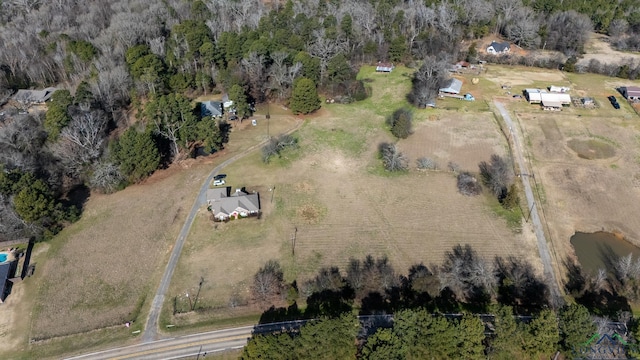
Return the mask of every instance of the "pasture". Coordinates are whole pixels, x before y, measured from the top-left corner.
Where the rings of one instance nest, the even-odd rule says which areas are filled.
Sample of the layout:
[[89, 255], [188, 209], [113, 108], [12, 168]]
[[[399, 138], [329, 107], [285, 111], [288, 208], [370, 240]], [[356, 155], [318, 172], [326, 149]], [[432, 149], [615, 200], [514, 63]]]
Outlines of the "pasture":
[[[464, 110], [414, 110], [415, 133], [396, 144], [409, 158], [410, 170], [403, 174], [391, 174], [383, 170], [377, 155], [377, 145], [383, 141], [394, 141], [384, 125], [384, 117], [406, 103], [404, 96], [408, 90], [408, 69], [398, 68], [391, 74], [377, 74], [366, 68], [360, 74], [373, 88], [373, 97], [362, 102], [348, 105], [328, 104], [318, 114], [307, 117], [305, 125], [295, 135], [299, 140], [299, 149], [284, 152], [283, 158], [263, 165], [260, 155], [256, 153], [228, 167], [225, 171], [229, 175], [227, 185], [260, 192], [263, 213], [260, 219], [250, 218], [221, 223], [213, 223], [203, 207], [188, 238], [169, 292], [172, 297], [165, 304], [164, 321], [178, 326], [219, 321], [226, 317], [260, 311], [256, 307], [242, 305], [250, 302], [252, 276], [267, 260], [276, 259], [283, 265], [286, 281], [297, 279], [299, 284], [325, 266], [345, 267], [350, 258], [362, 258], [367, 255], [387, 256], [397, 271], [404, 274], [413, 263], [440, 264], [445, 252], [458, 244], [471, 244], [483, 257], [514, 256], [528, 260], [537, 266], [537, 249], [528, 229], [519, 232], [509, 227], [506, 220], [492, 211], [490, 196], [465, 197], [457, 192], [455, 174], [447, 170], [447, 162], [454, 161], [463, 169], [477, 172], [478, 164], [494, 153], [505, 155], [509, 149], [491, 112], [471, 113]], [[440, 171], [417, 171], [416, 159], [422, 156], [432, 157], [439, 165]], [[192, 306], [185, 294], [196, 294], [200, 280], [205, 280], [198, 296], [197, 312], [188, 311]]]

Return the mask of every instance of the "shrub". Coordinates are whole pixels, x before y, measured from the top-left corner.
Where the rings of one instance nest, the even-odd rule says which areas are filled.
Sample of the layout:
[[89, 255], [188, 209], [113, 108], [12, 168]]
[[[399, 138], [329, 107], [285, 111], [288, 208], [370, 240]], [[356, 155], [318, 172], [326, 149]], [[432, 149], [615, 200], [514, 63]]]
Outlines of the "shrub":
[[396, 110], [387, 120], [387, 124], [388, 124], [393, 135], [397, 138], [402, 139], [406, 139], [412, 132], [412, 114], [410, 110], [405, 108], [401, 108]]
[[379, 147], [379, 152], [385, 168], [388, 171], [404, 171], [408, 170], [408, 160], [405, 155], [401, 152], [399, 150], [395, 144], [385, 143], [381, 143]]
[[269, 163], [270, 159], [274, 156], [279, 156], [284, 149], [289, 148], [293, 148], [297, 147], [298, 143], [297, 139], [290, 135], [286, 134], [282, 134], [277, 137], [270, 139], [268, 143], [263, 146], [262, 151], [262, 158], [264, 163]]
[[457, 179], [457, 183], [458, 191], [462, 194], [468, 196], [473, 196], [478, 195], [483, 191], [480, 184], [474, 175], [470, 173], [465, 171], [458, 174]]
[[422, 157], [417, 159], [417, 168], [421, 170], [436, 170], [437, 168], [437, 164], [433, 159], [425, 157]]

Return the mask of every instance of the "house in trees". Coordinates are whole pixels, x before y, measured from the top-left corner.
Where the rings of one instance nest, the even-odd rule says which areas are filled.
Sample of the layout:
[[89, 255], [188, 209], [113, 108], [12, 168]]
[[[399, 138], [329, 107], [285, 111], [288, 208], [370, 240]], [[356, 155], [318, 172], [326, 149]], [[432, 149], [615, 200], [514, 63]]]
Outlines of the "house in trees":
[[622, 94], [627, 100], [635, 102], [640, 101], [640, 87], [634, 86], [627, 86], [622, 89]]
[[444, 94], [455, 95], [459, 94], [461, 90], [462, 85], [462, 81], [458, 79], [452, 78], [451, 78], [444, 87], [439, 89], [439, 93], [442, 95]]
[[42, 90], [35, 90], [21, 89], [13, 96], [13, 100], [25, 105], [42, 104], [49, 100], [53, 94], [58, 89], [54, 87], [50, 87]]
[[223, 104], [222, 102], [214, 101], [206, 101], [201, 103], [201, 117], [203, 117], [210, 116], [214, 118], [222, 117], [223, 113]]
[[376, 67], [376, 72], [388, 72], [386, 73], [392, 72], [395, 67], [394, 66], [392, 63], [380, 62], [379, 61]]
[[238, 219], [240, 217], [257, 216], [260, 212], [260, 202], [259, 193], [248, 193], [242, 190], [238, 189], [233, 193], [231, 193], [231, 187], [218, 187], [220, 188], [209, 189], [206, 194], [208, 210], [212, 212], [213, 216], [216, 221], [226, 221], [232, 218]]
[[499, 42], [493, 41], [486, 49], [487, 53], [496, 55], [509, 53], [510, 49], [510, 44], [507, 42]]

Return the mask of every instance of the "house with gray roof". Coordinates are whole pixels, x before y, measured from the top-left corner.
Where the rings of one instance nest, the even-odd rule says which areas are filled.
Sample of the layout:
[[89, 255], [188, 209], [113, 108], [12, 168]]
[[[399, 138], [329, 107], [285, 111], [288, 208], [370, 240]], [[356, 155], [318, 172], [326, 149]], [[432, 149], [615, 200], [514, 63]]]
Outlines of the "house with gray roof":
[[208, 208], [212, 213], [216, 221], [225, 221], [233, 218], [237, 219], [240, 217], [257, 216], [260, 212], [260, 203], [259, 192], [249, 193], [237, 188], [232, 194], [231, 187], [219, 187], [217, 188], [209, 189], [206, 194]]
[[223, 103], [216, 101], [205, 101], [200, 104], [201, 113], [201, 117], [211, 116], [215, 118], [222, 117], [223, 113]]
[[19, 89], [13, 97], [14, 100], [23, 104], [40, 104], [44, 103], [50, 99], [54, 92], [58, 90], [58, 89], [54, 87], [50, 87], [42, 90], [37, 90]]
[[458, 79], [452, 78], [447, 83], [444, 87], [439, 89], [440, 94], [441, 93], [450, 94], [459, 94], [461, 90], [462, 85], [462, 81]]
[[10, 291], [11, 291], [12, 283], [10, 279], [14, 277], [17, 261], [7, 261], [0, 264], [0, 303], [4, 303], [5, 300]]
[[487, 53], [496, 55], [508, 53], [510, 50], [510, 44], [507, 42], [499, 42], [493, 41], [486, 49]]

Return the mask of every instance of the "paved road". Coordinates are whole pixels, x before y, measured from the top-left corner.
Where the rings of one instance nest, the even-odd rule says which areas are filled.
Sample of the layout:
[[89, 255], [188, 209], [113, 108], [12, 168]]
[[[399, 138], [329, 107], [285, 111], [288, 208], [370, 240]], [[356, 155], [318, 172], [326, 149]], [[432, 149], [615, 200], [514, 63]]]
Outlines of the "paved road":
[[530, 212], [530, 216], [537, 239], [540, 256], [543, 264], [545, 278], [550, 289], [553, 304], [560, 304], [562, 299], [556, 278], [552, 261], [548, 246], [535, 201], [534, 195], [530, 184], [529, 173], [527, 169], [520, 140], [520, 135], [517, 127], [513, 122], [509, 114], [502, 103], [494, 101], [495, 106], [497, 107], [507, 126], [513, 143], [513, 154], [518, 165], [519, 173], [526, 175], [520, 176], [524, 186], [528, 206], [527, 208]]
[[306, 320], [291, 321], [272, 323], [253, 326], [247, 326], [201, 333], [160, 340], [124, 347], [91, 353], [68, 358], [65, 360], [129, 360], [133, 359], [156, 360], [164, 360], [189, 358], [202, 357], [206, 354], [210, 354], [243, 348], [253, 333], [263, 334], [286, 330], [291, 331], [298, 329], [308, 321]]
[[247, 326], [238, 328], [215, 331], [149, 342], [131, 346], [114, 349], [92, 353], [69, 358], [66, 360], [117, 360], [134, 359], [157, 360], [179, 359], [189, 357], [193, 358], [197, 357], [199, 352], [201, 357], [206, 353], [210, 354], [235, 349], [241, 348], [246, 345], [247, 340], [250, 336], [254, 326]]
[[[152, 303], [150, 311], [142, 338], [142, 342], [150, 342], [157, 339], [158, 335], [158, 322], [164, 300], [182, 249], [198, 210], [206, 203], [206, 193], [213, 179], [222, 169], [245, 156], [264, 145], [269, 139], [253, 146], [230, 158], [214, 168], [202, 185], [198, 194], [183, 226], [178, 236], [169, 260], [157, 291]], [[297, 130], [303, 124], [299, 121], [294, 128], [290, 129], [287, 133], [291, 133]]]

